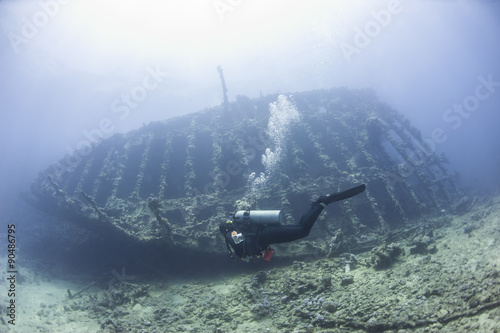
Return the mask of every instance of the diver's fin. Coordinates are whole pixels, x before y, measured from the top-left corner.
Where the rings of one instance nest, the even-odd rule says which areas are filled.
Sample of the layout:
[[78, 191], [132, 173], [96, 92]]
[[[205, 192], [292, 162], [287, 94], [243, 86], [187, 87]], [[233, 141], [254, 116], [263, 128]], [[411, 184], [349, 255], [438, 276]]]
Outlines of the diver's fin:
[[324, 196], [319, 197], [317, 201], [318, 203], [327, 205], [334, 202], [344, 200], [352, 197], [360, 193], [364, 192], [366, 188], [366, 184], [362, 184], [357, 186], [356, 186], [346, 190], [338, 193], [334, 193]]

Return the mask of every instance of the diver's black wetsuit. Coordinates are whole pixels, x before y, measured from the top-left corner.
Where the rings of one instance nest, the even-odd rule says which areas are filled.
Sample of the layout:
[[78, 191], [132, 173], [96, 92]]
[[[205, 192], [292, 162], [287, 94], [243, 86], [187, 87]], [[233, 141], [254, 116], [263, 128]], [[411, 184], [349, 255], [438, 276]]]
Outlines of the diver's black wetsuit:
[[[312, 227], [323, 210], [330, 203], [346, 199], [358, 194], [364, 191], [366, 187], [362, 184], [342, 192], [320, 197], [312, 203], [311, 207], [300, 219], [296, 225], [266, 225], [250, 223], [245, 224], [235, 223], [232, 221], [220, 224], [219, 229], [224, 236], [230, 253], [232, 248], [239, 258], [243, 258], [258, 256], [272, 244], [289, 242], [303, 238], [308, 236]], [[243, 241], [236, 244], [231, 235], [233, 231], [243, 234]]]
[[271, 244], [289, 242], [306, 237], [308, 236], [312, 227], [323, 210], [324, 206], [316, 202], [314, 202], [306, 213], [302, 215], [299, 221], [296, 225], [271, 225], [264, 227], [260, 234], [259, 241], [261, 248], [265, 249]]

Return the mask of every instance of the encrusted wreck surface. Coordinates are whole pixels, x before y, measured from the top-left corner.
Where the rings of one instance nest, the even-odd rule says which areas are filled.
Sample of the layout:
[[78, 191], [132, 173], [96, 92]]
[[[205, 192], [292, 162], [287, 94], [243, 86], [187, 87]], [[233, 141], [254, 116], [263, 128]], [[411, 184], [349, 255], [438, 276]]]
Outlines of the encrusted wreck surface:
[[[442, 157], [436, 156], [422, 139], [419, 132], [399, 113], [379, 101], [371, 91], [334, 89], [299, 93], [287, 97], [275, 95], [254, 99], [240, 97], [227, 108], [217, 107], [193, 114], [148, 125], [123, 135], [114, 135], [82, 153], [67, 157], [40, 174], [24, 197], [37, 208], [102, 234], [115, 235], [143, 243], [158, 243], [208, 252], [221, 252], [226, 250], [217, 226], [238, 208], [283, 209], [288, 223], [294, 223], [315, 197], [363, 182], [367, 184], [366, 192], [353, 199], [329, 206], [318, 222], [311, 237], [329, 241], [338, 237], [338, 228], [349, 236], [368, 231], [382, 231], [401, 226], [424, 215], [438, 214], [443, 210], [448, 210], [460, 195]], [[273, 106], [283, 117], [296, 110], [300, 118], [288, 123], [269, 115]], [[268, 159], [263, 163], [262, 154]]]

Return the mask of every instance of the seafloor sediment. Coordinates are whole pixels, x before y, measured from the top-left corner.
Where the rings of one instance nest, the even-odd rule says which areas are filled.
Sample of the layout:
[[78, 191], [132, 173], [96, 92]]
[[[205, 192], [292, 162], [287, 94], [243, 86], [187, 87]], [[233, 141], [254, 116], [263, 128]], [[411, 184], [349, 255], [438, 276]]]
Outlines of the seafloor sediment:
[[53, 276], [38, 268], [24, 268], [24, 281], [19, 284], [18, 315], [16, 327], [7, 327], [3, 314], [0, 330], [18, 332], [366, 332], [491, 332], [500, 331], [500, 197], [482, 200], [467, 213], [460, 216], [444, 214], [439, 220], [424, 220], [406, 227], [384, 245], [355, 255], [349, 253], [333, 256], [319, 253], [303, 256], [288, 265], [275, 265], [280, 260], [260, 265], [250, 263], [246, 272], [238, 272], [233, 269], [238, 263], [227, 259], [227, 269], [214, 275], [180, 279], [173, 274], [149, 272], [145, 275], [128, 276], [126, 271], [109, 269], [110, 273], [102, 278], [79, 276]]

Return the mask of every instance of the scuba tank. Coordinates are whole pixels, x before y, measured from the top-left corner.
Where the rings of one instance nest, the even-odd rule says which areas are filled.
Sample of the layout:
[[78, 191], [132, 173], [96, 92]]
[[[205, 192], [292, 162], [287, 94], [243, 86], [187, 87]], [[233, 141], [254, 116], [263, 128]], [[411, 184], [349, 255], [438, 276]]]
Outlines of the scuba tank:
[[285, 219], [283, 212], [280, 210], [254, 210], [246, 211], [242, 210], [238, 211], [234, 214], [234, 222], [253, 223], [263, 225], [276, 225], [284, 223]]

